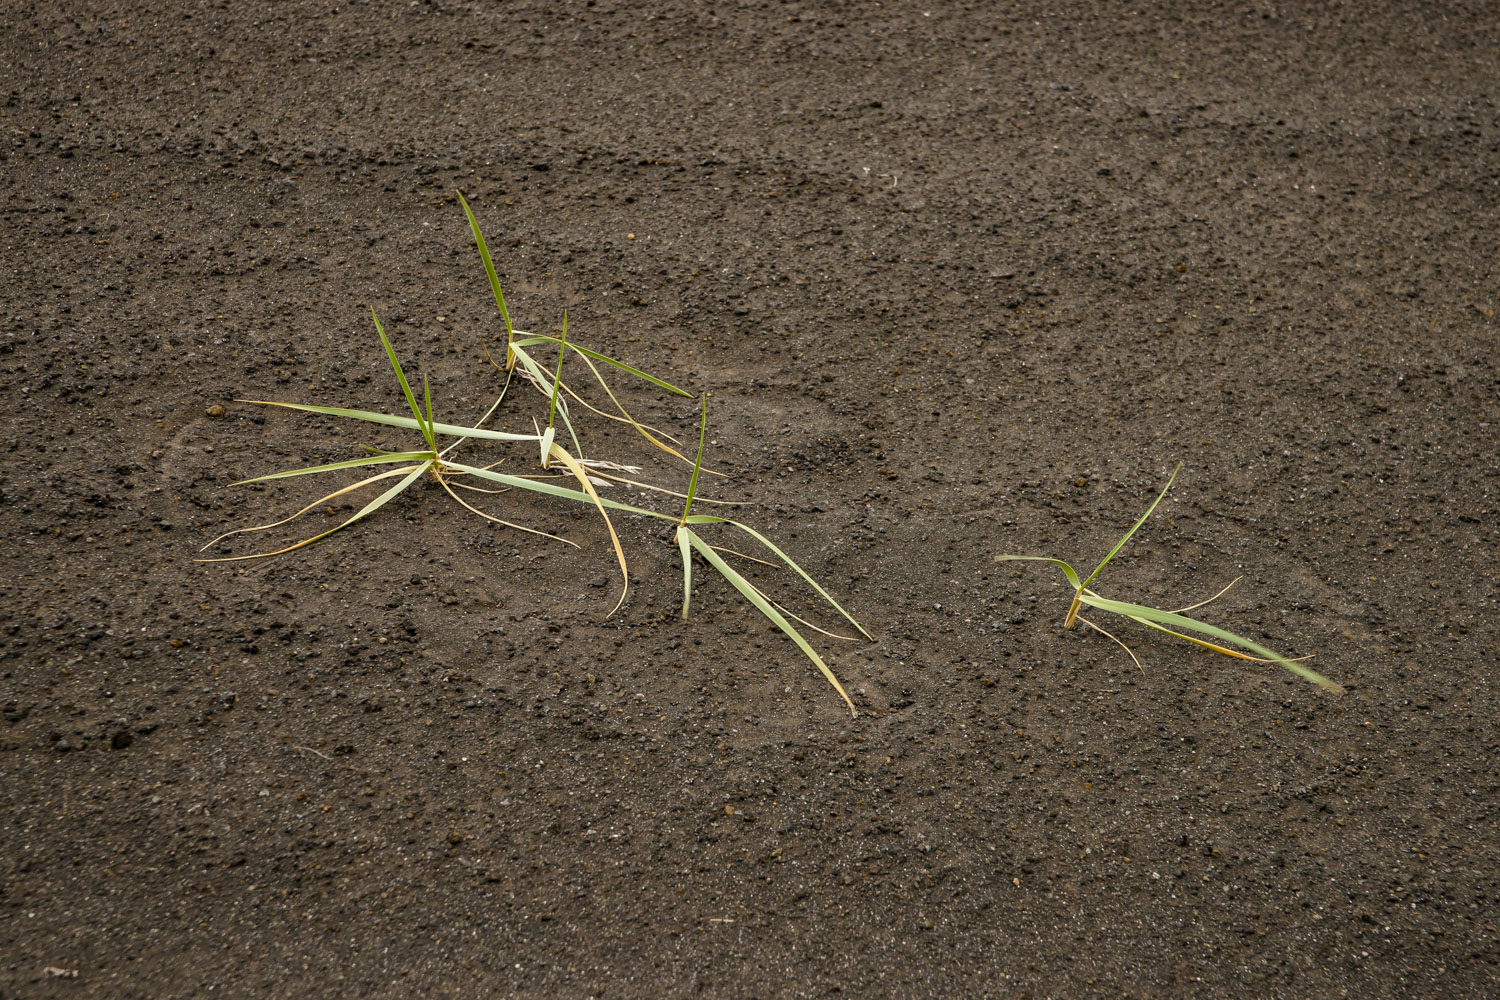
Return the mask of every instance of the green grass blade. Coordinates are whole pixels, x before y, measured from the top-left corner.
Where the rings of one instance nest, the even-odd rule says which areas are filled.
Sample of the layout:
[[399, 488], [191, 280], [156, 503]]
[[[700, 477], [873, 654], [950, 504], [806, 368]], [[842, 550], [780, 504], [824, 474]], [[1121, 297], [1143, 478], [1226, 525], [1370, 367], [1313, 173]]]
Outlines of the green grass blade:
[[1087, 591], [1081, 596], [1084, 604], [1128, 617], [1199, 632], [1235, 644], [1279, 665], [1300, 677], [1335, 693], [1342, 693], [1343, 687], [1303, 665], [1294, 662], [1248, 639], [1225, 630], [1178, 614], [1131, 603], [1106, 599]]
[[701, 403], [700, 438], [689, 486], [686, 497], [683, 519], [685, 522], [690, 513], [700, 474], [706, 434], [707, 414], [707, 391], [702, 394]]
[[386, 453], [355, 459], [275, 473], [244, 480], [231, 484], [235, 486], [356, 467], [430, 459], [431, 452], [406, 452], [404, 453]]
[[740, 522], [711, 515], [694, 515], [683, 520], [688, 524], [727, 523], [750, 535], [778, 557], [781, 561], [795, 572], [819, 594], [827, 603], [835, 609], [852, 624], [868, 639], [873, 639], [872, 635], [820, 585], [789, 556], [765, 536], [754, 529]]
[[463, 195], [459, 191], [458, 196], [467, 217], [480, 254], [496, 302], [506, 328], [508, 345], [514, 338], [514, 330], [491, 256], [476, 219]]
[[680, 524], [675, 536], [682, 558], [684, 576], [682, 618], [688, 618], [691, 595], [692, 576], [690, 543], [688, 538], [688, 534]]
[[[561, 385], [560, 377], [564, 359], [566, 355], [567, 313], [563, 311], [562, 328], [557, 365], [553, 380], [550, 403], [548, 427], [552, 428], [554, 424], [557, 408], [559, 390]], [[577, 443], [575, 438], [575, 448]]]
[[[628, 373], [675, 394], [688, 398], [693, 398], [693, 394], [627, 364], [585, 347], [575, 344], [568, 344], [568, 348], [578, 353], [610, 365], [621, 371]], [[557, 343], [557, 339], [538, 334], [533, 334], [516, 343], [529, 346], [533, 344], [546, 342]]]
[[1037, 561], [1051, 563], [1060, 567], [1066, 575], [1069, 583], [1076, 590], [1082, 586], [1076, 573], [1071, 566], [1062, 560], [1050, 557], [1023, 555], [998, 555], [993, 557], [994, 561]]
[[[558, 486], [551, 483], [506, 474], [454, 462], [445, 462], [446, 468], [509, 486], [584, 503], [593, 506], [595, 502], [594, 498], [579, 490]], [[673, 516], [623, 503], [602, 496], [597, 499], [606, 508], [668, 521], [677, 521]]]
[[414, 395], [398, 359], [373, 307], [371, 312], [382, 343], [395, 372], [406, 400], [419, 428], [428, 440], [429, 446], [436, 450], [435, 443], [428, 435], [428, 429], [422, 418], [422, 413], [418, 406]]
[[789, 623], [787, 619], [717, 553], [714, 549], [685, 527], [679, 527], [679, 532], [685, 535], [693, 547], [769, 620], [794, 641], [838, 692], [849, 708], [853, 717], [858, 715], [851, 700], [836, 676], [802, 635]]
[[[344, 417], [389, 426], [420, 430], [424, 425], [415, 419], [370, 411], [308, 404], [297, 404], [274, 401], [241, 399], [236, 401], [262, 405], [273, 406], [332, 416]], [[540, 440], [540, 435], [505, 432], [435, 422], [430, 426], [434, 433], [455, 437], [470, 437], [490, 440], [535, 442]]]
[[432, 429], [433, 424], [432, 409], [432, 402], [428, 377], [424, 374], [423, 378], [424, 394], [425, 418], [423, 430], [424, 436], [432, 448], [436, 451], [435, 433]]
[[1124, 546], [1138, 529], [1145, 523], [1170, 488], [1182, 467], [1180, 462], [1159, 495], [1143, 515], [1116, 544], [1080, 586], [1087, 587]]

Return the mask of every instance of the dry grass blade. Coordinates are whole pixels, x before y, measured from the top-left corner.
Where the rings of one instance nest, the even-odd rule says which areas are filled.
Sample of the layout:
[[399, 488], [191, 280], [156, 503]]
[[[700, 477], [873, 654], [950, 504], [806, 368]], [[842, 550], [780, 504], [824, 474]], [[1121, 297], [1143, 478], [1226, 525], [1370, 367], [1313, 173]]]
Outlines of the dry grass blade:
[[[426, 462], [409, 470], [407, 476], [371, 502], [350, 518], [333, 528], [288, 546], [274, 551], [236, 556], [197, 560], [204, 562], [227, 562], [270, 557], [285, 554], [307, 546], [357, 522], [377, 510], [403, 491], [432, 467], [430, 462]], [[356, 485], [356, 488], [367, 484], [385, 476], [374, 477]]]
[[400, 475], [410, 471], [408, 467], [385, 472], [344, 487], [326, 495], [311, 503], [284, 519], [256, 526], [231, 530], [216, 537], [199, 549], [205, 551], [223, 540], [236, 535], [257, 532], [281, 526], [297, 519], [330, 501], [358, 490], [374, 482]]

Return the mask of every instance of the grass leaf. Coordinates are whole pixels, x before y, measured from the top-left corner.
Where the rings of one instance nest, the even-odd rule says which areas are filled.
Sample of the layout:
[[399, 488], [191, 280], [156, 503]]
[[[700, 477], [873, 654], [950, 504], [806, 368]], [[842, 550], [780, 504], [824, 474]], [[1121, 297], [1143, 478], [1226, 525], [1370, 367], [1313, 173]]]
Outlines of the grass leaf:
[[473, 212], [460, 191], [458, 197], [467, 217], [474, 237], [496, 302], [506, 328], [508, 349], [514, 338], [514, 329], [508, 311], [492, 258]]
[[562, 322], [562, 330], [557, 365], [553, 380], [549, 412], [548, 429], [553, 428], [557, 407], [559, 389], [561, 385], [561, 370], [566, 353], [567, 315], [564, 310]]
[[[415, 467], [399, 482], [391, 487], [355, 514], [340, 524], [333, 528], [289, 546], [275, 551], [247, 555], [197, 560], [203, 562], [223, 562], [262, 558], [284, 554], [307, 546], [357, 522], [377, 510], [403, 491], [432, 467], [432, 461], [428, 460]], [[388, 474], [373, 478], [384, 478]]]
[[785, 634], [792, 639], [842, 697], [851, 711], [851, 716], [858, 716], [851, 699], [836, 676], [809, 643], [787, 620], [780, 612], [705, 542], [685, 526], [680, 526], [678, 531], [686, 536], [689, 543], [748, 600], [766, 617]]
[[[325, 415], [342, 417], [389, 426], [420, 430], [425, 426], [416, 419], [364, 410], [274, 401], [240, 399], [236, 401], [291, 409]], [[540, 435], [506, 432], [434, 422], [430, 425], [434, 434], [490, 440], [535, 442], [540, 440]]]
[[371, 456], [275, 473], [239, 481], [229, 485], [236, 486], [343, 469], [380, 464], [385, 464], [426, 459], [432, 457], [430, 452], [404, 452], [402, 453], [383, 453]]
[[[536, 387], [550, 398], [556, 399], [555, 385], [545, 372], [528, 353], [519, 347], [514, 347], [512, 354]], [[576, 451], [582, 456], [583, 452], [570, 417], [566, 402], [564, 399], [558, 409]]]
[[[693, 394], [632, 366], [585, 347], [575, 344], [568, 344], [569, 348], [582, 355], [607, 364], [685, 398], [693, 398]], [[529, 346], [533, 344], [547, 342], [558, 343], [558, 339], [540, 334], [528, 334], [525, 339], [517, 342], [518, 346]]]
[[1124, 546], [1136, 532], [1147, 520], [1167, 493], [1182, 467], [1180, 462], [1160, 493], [1143, 515], [1138, 520], [1115, 545], [1082, 583], [1079, 587], [1087, 587]]
[[1051, 557], [1023, 555], [998, 555], [993, 557], [995, 561], [1040, 561], [1055, 564], [1063, 570], [1071, 586], [1077, 589], [1081, 589], [1082, 585], [1076, 573], [1071, 566], [1062, 560]]
[[398, 378], [402, 391], [418, 427], [428, 441], [429, 446], [436, 450], [435, 441], [431, 438], [429, 429], [422, 419], [422, 413], [418, 406], [412, 390], [391, 344], [373, 308], [371, 312], [380, 338], [390, 362]]
[[707, 392], [702, 393], [701, 404], [700, 436], [696, 458], [693, 465], [693, 470], [685, 501], [683, 520], [687, 519], [690, 514], [701, 468], [706, 435], [707, 415]]
[[[510, 486], [593, 505], [596, 498], [577, 490], [523, 477], [510, 475], [455, 462], [447, 462], [447, 468], [454, 471], [465, 473]], [[607, 497], [597, 496], [597, 502], [606, 508], [668, 521], [677, 521], [673, 516], [623, 503]]]
[[691, 595], [692, 577], [690, 544], [688, 534], [680, 524], [674, 536], [682, 558], [684, 579], [683, 586], [683, 597], [682, 616], [684, 620], [688, 618]]
[[832, 607], [859, 630], [866, 638], [873, 639], [872, 635], [846, 610], [834, 599], [804, 570], [782, 550], [761, 533], [740, 522], [712, 515], [694, 515], [683, 520], [688, 524], [727, 523], [750, 535], [778, 557], [782, 562], [793, 570], [806, 582]]
[[623, 584], [621, 596], [608, 615], [613, 615], [624, 602], [628, 594], [629, 580], [627, 563], [621, 544], [602, 501], [589, 479], [583, 467], [562, 447], [552, 444], [551, 451], [573, 474], [602, 517], [609, 533], [622, 575]]
[[1278, 664], [1289, 671], [1334, 693], [1341, 693], [1343, 689], [1341, 685], [1302, 665], [1286, 658], [1248, 639], [1218, 627], [1178, 614], [1131, 603], [1106, 599], [1087, 591], [1083, 594], [1083, 603], [1093, 607], [1150, 623], [1175, 626], [1209, 635], [1249, 650], [1265, 660]]

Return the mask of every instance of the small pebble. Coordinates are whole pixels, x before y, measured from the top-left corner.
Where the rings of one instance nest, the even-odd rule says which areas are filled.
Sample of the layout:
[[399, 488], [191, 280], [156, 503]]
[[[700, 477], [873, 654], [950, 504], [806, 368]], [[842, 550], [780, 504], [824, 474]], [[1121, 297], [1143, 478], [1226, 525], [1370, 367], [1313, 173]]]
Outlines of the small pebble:
[[215, 418], [223, 417], [226, 411], [222, 405], [218, 404], [212, 404], [206, 411], [208, 416]]

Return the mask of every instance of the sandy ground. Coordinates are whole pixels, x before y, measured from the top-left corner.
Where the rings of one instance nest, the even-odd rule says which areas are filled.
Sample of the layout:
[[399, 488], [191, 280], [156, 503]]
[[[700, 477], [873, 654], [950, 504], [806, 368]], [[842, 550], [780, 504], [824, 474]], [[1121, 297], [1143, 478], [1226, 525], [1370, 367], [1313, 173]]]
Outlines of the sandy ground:
[[[1497, 982], [1497, 351], [1500, 17], [1491, 4], [1120, 4], [86, 3], [10, 4], [0, 19], [0, 419], [4, 605], [0, 655], [0, 997], [1486, 997]], [[859, 709], [857, 719], [790, 642], [699, 565], [691, 621], [679, 619], [681, 572], [669, 524], [617, 516], [633, 579], [626, 605], [601, 520], [578, 505], [514, 493], [480, 498], [495, 515], [564, 536], [580, 549], [484, 522], [423, 482], [359, 526], [276, 560], [195, 563], [216, 534], [282, 517], [350, 479], [232, 487], [247, 476], [413, 445], [413, 435], [235, 401], [271, 398], [400, 412], [403, 405], [368, 315], [372, 306], [449, 421], [476, 420], [502, 384], [483, 351], [504, 335], [455, 191], [485, 225], [517, 325], [568, 336], [712, 398], [705, 497], [753, 501], [739, 513], [787, 549], [876, 636], [856, 643], [815, 637]], [[1348, 689], [1332, 696], [1274, 667], [1230, 660], [1121, 624], [1145, 670], [1099, 633], [1060, 628], [1070, 594], [1053, 567], [994, 563], [999, 552], [1044, 553], [1092, 566], [1182, 462], [1172, 494], [1098, 584], [1106, 595], [1183, 606], [1246, 577], [1201, 615], [1312, 664]], [[616, 424], [579, 420], [590, 454], [644, 464], [642, 476], [682, 489], [688, 471]], [[697, 404], [627, 380], [615, 384], [640, 417], [691, 441]], [[741, 563], [762, 588], [831, 628], [792, 575]], [[546, 405], [517, 393], [493, 425], [526, 432]], [[290, 526], [204, 552], [239, 555], [301, 538]], [[309, 515], [311, 533], [358, 509], [346, 496]], [[532, 447], [473, 450], [521, 472]]]

